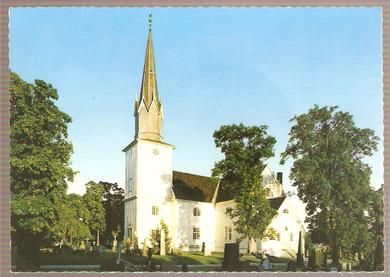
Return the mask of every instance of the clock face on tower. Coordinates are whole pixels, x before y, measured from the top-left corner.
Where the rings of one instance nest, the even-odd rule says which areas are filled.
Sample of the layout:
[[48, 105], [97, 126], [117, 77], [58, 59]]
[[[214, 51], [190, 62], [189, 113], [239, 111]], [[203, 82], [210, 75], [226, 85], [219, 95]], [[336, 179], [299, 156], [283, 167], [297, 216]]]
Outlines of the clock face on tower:
[[153, 154], [158, 155], [159, 154], [159, 150], [156, 148], [153, 149]]

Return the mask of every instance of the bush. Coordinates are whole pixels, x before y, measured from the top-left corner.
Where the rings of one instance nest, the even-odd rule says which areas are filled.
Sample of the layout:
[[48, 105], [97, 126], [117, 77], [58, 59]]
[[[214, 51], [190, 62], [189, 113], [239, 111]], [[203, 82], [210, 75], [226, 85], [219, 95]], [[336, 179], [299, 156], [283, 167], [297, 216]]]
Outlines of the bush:
[[165, 233], [165, 247], [166, 253], [168, 253], [170, 248], [171, 248], [171, 240], [172, 240], [169, 236], [169, 232], [168, 227], [164, 222], [162, 219], [160, 223], [159, 229], [153, 230], [151, 231], [150, 236], [151, 243], [153, 247], [154, 251], [154, 253], [159, 253], [160, 251], [160, 241], [161, 237], [160, 232], [162, 229]]

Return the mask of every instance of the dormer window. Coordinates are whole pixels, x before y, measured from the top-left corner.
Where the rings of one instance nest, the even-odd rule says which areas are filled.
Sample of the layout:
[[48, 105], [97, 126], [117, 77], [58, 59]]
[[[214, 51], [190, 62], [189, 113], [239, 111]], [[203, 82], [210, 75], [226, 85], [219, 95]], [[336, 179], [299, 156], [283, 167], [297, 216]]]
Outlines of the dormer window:
[[193, 216], [200, 216], [200, 209], [196, 207], [196, 208], [193, 209]]

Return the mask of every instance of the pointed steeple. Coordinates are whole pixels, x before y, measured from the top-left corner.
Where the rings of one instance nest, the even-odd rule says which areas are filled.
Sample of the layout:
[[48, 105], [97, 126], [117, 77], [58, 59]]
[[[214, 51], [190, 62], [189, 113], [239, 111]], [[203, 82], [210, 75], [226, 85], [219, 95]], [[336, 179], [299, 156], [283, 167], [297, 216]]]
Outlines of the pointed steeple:
[[140, 97], [140, 101], [144, 101], [146, 107], [148, 111], [153, 100], [157, 102], [160, 106], [160, 102], [158, 96], [156, 74], [154, 58], [154, 53], [152, 39], [152, 31], [151, 27], [152, 19], [150, 13], [149, 18], [149, 29], [145, 57], [143, 74]]
[[149, 29], [145, 57], [140, 96], [135, 102], [135, 108], [134, 112], [135, 120], [135, 139], [145, 139], [157, 141], [162, 141], [162, 131], [163, 111], [161, 99], [159, 99], [157, 85], [152, 37], [151, 24], [152, 22], [151, 15], [149, 15]]

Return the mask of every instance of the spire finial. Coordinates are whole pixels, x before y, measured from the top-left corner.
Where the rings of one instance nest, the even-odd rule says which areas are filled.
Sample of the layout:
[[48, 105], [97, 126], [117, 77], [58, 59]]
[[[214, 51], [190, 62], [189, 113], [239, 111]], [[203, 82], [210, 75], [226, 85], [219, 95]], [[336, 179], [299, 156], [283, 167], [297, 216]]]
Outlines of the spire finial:
[[149, 30], [150, 32], [152, 29], [152, 15], [150, 12], [148, 21], [149, 23], [148, 22]]

